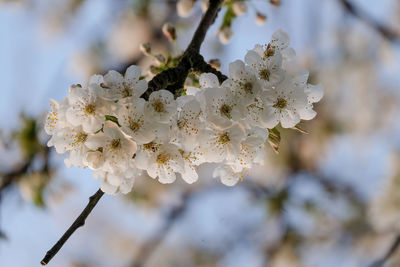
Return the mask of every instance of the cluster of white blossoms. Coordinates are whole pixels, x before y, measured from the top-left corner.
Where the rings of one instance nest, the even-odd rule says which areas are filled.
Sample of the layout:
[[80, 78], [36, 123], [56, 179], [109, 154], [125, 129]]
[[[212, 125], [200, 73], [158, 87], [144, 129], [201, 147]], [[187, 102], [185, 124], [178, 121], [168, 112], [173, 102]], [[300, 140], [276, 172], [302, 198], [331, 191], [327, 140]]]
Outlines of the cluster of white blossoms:
[[131, 192], [134, 179], [144, 172], [163, 183], [173, 183], [178, 175], [189, 184], [198, 180], [197, 167], [204, 163], [217, 163], [213, 175], [220, 178], [225, 185], [234, 185], [241, 177], [242, 173], [256, 163], [262, 163], [265, 156], [264, 146], [268, 137], [269, 130], [280, 124], [285, 128], [295, 127], [301, 120], [310, 120], [316, 115], [312, 105], [321, 99], [323, 94], [321, 85], [314, 86], [307, 83], [308, 75], [306, 71], [294, 77], [288, 76], [282, 68], [282, 62], [294, 56], [293, 48], [289, 48], [289, 36], [281, 30], [272, 35], [272, 41], [267, 45], [257, 45], [246, 54], [245, 62], [238, 60], [229, 65], [229, 78], [220, 84], [217, 77], [210, 73], [204, 73], [199, 77], [200, 87], [190, 87], [186, 89], [186, 94], [175, 99], [173, 94], [166, 90], [151, 92], [148, 101], [140, 97], [147, 89], [147, 81], [141, 78], [141, 69], [136, 66], [129, 67], [124, 76], [115, 71], [110, 71], [105, 75], [94, 75], [85, 86], [77, 85], [71, 86], [67, 97], [58, 103], [52, 100], [45, 127], [46, 132], [52, 136], [48, 144], [55, 147], [57, 153], [67, 153], [68, 157], [65, 161], [67, 166], [87, 167], [94, 170], [94, 176], [101, 179], [101, 189], [108, 194]]

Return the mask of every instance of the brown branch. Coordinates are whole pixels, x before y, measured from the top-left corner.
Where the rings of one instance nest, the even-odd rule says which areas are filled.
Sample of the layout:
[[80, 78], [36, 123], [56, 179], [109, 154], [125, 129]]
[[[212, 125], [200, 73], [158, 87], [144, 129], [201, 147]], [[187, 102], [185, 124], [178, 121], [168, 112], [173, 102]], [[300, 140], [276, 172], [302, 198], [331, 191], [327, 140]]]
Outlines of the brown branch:
[[389, 249], [386, 253], [381, 259], [377, 260], [370, 265], [370, 267], [383, 267], [385, 264], [389, 259], [396, 251], [400, 246], [400, 233], [394, 240], [392, 244], [389, 248]]
[[0, 183], [0, 193], [6, 188], [9, 186], [16, 180], [24, 174], [26, 173], [30, 166], [32, 162], [31, 161], [27, 161], [19, 166], [19, 167], [9, 172], [4, 174], [0, 174], [0, 177], [2, 177]]
[[198, 66], [202, 66], [202, 68], [197, 67], [197, 71], [203, 69], [216, 74], [221, 82], [227, 78], [227, 77], [207, 64], [199, 53], [201, 45], [209, 28], [214, 22], [223, 1], [224, 0], [211, 0], [208, 8], [193, 36], [191, 41], [184, 53], [181, 59], [176, 67], [165, 70], [153, 77], [154, 78], [148, 82], [148, 90], [141, 96], [147, 100], [151, 93], [158, 90], [165, 89], [170, 91], [175, 94], [179, 90], [183, 88], [183, 85], [189, 73], [190, 69], [195, 68]]
[[44, 258], [42, 259], [41, 264], [44, 265], [48, 264], [51, 259], [55, 256], [64, 244], [77, 229], [85, 224], [85, 221], [88, 216], [96, 205], [100, 199], [104, 194], [104, 192], [99, 189], [96, 193], [89, 198], [89, 202], [85, 208], [78, 217], [68, 229], [64, 234], [57, 242], [46, 254]]
[[384, 25], [377, 21], [369, 15], [364, 12], [356, 7], [351, 1], [347, 0], [340, 0], [341, 3], [347, 12], [367, 24], [378, 32], [385, 38], [390, 41], [394, 42], [398, 42], [400, 39], [400, 34], [394, 30]]

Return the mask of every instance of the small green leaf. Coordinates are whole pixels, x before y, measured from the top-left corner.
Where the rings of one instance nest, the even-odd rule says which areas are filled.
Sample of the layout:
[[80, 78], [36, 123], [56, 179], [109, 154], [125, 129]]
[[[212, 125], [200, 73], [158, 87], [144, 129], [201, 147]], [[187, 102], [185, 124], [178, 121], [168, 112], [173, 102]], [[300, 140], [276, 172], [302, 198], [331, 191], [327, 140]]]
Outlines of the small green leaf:
[[232, 22], [236, 17], [236, 15], [233, 10], [232, 5], [228, 5], [227, 8], [226, 12], [224, 16], [222, 24], [220, 28], [229, 27], [231, 26]]
[[121, 126], [118, 121], [118, 120], [115, 116], [109, 115], [105, 115], [105, 120], [107, 121], [111, 121], [115, 123], [120, 127]]

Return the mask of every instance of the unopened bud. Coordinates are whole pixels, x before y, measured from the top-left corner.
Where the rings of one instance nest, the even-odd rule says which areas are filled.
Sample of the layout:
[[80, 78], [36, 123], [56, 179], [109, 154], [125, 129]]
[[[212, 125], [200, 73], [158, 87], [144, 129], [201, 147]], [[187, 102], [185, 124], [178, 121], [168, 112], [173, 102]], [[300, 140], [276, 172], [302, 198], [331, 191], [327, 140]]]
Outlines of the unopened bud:
[[163, 55], [159, 54], [155, 56], [155, 58], [158, 64], [160, 64], [160, 65], [165, 63], [165, 57]]
[[245, 14], [247, 11], [247, 5], [244, 0], [239, 0], [235, 2], [234, 2], [232, 6], [233, 10], [233, 11], [237, 16]]
[[204, 14], [206, 12], [208, 8], [210, 3], [209, 4], [209, 0], [202, 0], [201, 3], [201, 9]]
[[219, 59], [211, 59], [210, 61], [209, 59], [209, 64], [214, 68], [218, 70], [220, 69], [221, 65], [221, 63]]
[[170, 40], [172, 41], [176, 40], [176, 31], [174, 26], [173, 26], [169, 23], [165, 23], [162, 28], [162, 31], [165, 36]]
[[256, 17], [256, 24], [260, 26], [261, 26], [265, 23], [267, 18], [266, 15], [265, 15], [261, 13], [257, 12]]
[[192, 10], [194, 5], [194, 1], [192, 0], [179, 0], [177, 3], [177, 12], [179, 16], [184, 17], [188, 17], [190, 14]]
[[153, 65], [152, 64], [149, 68], [149, 72], [153, 75], [155, 75], [159, 73], [159, 71], [157, 67]]
[[233, 34], [233, 33], [230, 27], [224, 27], [219, 30], [218, 35], [219, 39], [222, 44], [228, 44]]
[[281, 5], [281, 1], [279, 0], [270, 0], [270, 2], [272, 5], [279, 6]]
[[147, 56], [151, 54], [151, 47], [149, 43], [142, 43], [140, 46], [140, 50], [144, 55], [148, 55]]

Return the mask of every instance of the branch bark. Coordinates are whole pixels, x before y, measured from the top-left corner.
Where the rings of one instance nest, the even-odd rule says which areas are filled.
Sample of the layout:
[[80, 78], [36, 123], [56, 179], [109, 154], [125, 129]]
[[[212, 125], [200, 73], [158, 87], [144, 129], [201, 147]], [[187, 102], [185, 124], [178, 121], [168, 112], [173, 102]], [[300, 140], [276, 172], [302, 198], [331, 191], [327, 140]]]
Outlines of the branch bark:
[[96, 205], [100, 199], [104, 194], [104, 192], [99, 189], [96, 193], [89, 198], [89, 202], [85, 208], [78, 217], [68, 229], [64, 234], [57, 242], [46, 254], [44, 258], [42, 259], [41, 264], [44, 265], [48, 264], [51, 259], [55, 256], [64, 244], [77, 229], [85, 224], [86, 219]]
[[223, 1], [224, 0], [211, 0], [208, 8], [193, 36], [191, 41], [178, 64], [177, 67], [168, 69], [154, 76], [152, 80], [149, 81], [148, 85], [148, 89], [142, 96], [143, 98], [148, 99], [151, 93], [158, 90], [165, 89], [170, 91], [175, 95], [179, 90], [183, 88], [184, 83], [191, 69], [204, 72], [211, 72], [217, 75], [220, 82], [221, 82], [228, 78], [220, 72], [210, 66], [199, 53], [201, 45], [209, 28], [214, 22]]

